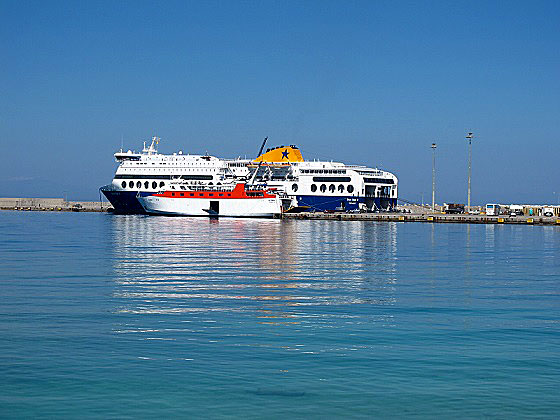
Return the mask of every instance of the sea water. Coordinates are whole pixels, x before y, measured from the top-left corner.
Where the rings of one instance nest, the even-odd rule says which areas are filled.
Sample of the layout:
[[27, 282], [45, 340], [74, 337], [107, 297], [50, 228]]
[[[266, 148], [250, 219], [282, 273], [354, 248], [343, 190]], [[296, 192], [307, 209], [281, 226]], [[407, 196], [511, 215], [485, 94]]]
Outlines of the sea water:
[[560, 409], [560, 227], [331, 221], [223, 219], [134, 216], [87, 213], [4, 212], [0, 212], [0, 416], [4, 418], [44, 417], [101, 418], [481, 418], [559, 418]]

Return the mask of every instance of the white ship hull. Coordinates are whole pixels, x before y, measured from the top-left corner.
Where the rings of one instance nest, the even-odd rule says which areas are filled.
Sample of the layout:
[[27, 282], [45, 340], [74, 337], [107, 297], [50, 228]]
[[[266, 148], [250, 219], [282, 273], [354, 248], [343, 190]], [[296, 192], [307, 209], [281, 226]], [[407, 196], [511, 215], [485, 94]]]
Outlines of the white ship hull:
[[238, 199], [234, 198], [224, 199], [192, 198], [183, 198], [163, 197], [152, 195], [138, 197], [138, 200], [146, 212], [150, 214], [191, 216], [248, 217], [272, 218], [281, 215], [281, 201], [278, 197], [272, 198], [253, 198], [249, 199], [245, 198]]

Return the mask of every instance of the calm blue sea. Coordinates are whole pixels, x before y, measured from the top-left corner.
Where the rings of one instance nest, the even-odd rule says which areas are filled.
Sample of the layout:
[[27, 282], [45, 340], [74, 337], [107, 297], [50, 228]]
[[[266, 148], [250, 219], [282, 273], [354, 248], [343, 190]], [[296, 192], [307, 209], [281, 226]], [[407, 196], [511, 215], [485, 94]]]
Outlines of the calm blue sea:
[[83, 213], [4, 212], [0, 212], [0, 418], [58, 417], [87, 418], [506, 418], [559, 418], [560, 412], [560, 227], [358, 222], [173, 218]]

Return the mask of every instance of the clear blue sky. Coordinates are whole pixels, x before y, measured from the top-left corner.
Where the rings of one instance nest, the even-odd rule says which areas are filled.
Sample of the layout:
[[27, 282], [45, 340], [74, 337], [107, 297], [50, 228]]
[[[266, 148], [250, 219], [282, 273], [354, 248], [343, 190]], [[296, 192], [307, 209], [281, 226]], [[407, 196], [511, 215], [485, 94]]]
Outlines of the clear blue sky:
[[110, 183], [116, 166], [112, 156], [124, 137], [125, 148], [141, 148], [141, 141], [155, 134], [161, 137], [160, 151], [208, 152], [221, 157], [254, 156], [263, 138], [269, 135], [271, 145], [298, 143], [307, 159], [320, 158], [380, 167], [396, 173], [400, 180], [400, 197], [420, 202], [422, 191], [427, 202], [431, 193], [431, 142], [437, 142], [438, 202], [466, 202], [467, 156], [466, 132], [474, 131], [472, 204], [491, 202], [557, 202], [560, 188], [558, 172], [560, 104], [560, 1], [177, 1], [142, 2], [138, 1], [1, 1], [0, 132], [3, 163], [0, 167], [0, 196], [61, 196], [66, 193], [69, 199], [97, 199], [99, 186]]

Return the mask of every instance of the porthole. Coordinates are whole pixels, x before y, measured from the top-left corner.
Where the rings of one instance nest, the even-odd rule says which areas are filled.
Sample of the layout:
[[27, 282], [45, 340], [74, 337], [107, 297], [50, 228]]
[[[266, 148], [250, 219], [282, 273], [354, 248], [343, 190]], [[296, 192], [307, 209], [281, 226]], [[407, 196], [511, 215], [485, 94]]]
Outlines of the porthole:
[[147, 181], [145, 181], [144, 185], [145, 189], [148, 189], [149, 187], [149, 182]]
[[355, 188], [351, 185], [348, 185], [347, 188], [348, 193], [353, 193], [354, 189]]
[[298, 185], [294, 183], [292, 186], [292, 191], [296, 192], [298, 189]]
[[162, 187], [164, 187], [165, 183], [164, 182], [160, 182], [159, 186]]
[[323, 184], [320, 186], [320, 190], [322, 193], [326, 192], [326, 188], [327, 188], [325, 184]]
[[344, 189], [344, 185], [340, 184], [338, 187], [338, 191], [341, 193], [343, 193], [345, 188]]
[[316, 184], [312, 184], [311, 186], [311, 190], [312, 192], [316, 192], [317, 190], [317, 188]]
[[121, 186], [123, 187], [121, 188], [126, 188], [126, 181], [122, 181]]
[[336, 189], [334, 184], [332, 184], [329, 186], [329, 190], [332, 194], [333, 193], [335, 192], [335, 188]]
[[142, 185], [141, 181], [138, 181], [136, 184], [136, 186], [139, 190], [142, 186]]
[[157, 188], [157, 182], [153, 181], [155, 182], [152, 182], [152, 188], [155, 189]]
[[134, 182], [132, 181], [129, 182], [129, 187], [132, 188], [134, 188]]

